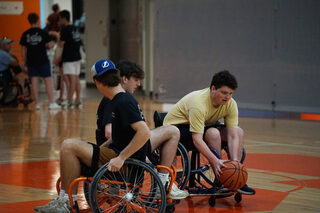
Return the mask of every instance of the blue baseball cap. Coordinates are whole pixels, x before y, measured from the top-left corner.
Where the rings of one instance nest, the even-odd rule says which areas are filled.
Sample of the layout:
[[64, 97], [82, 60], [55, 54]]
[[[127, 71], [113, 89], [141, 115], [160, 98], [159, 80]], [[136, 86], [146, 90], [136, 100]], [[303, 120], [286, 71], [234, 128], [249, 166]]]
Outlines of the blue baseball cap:
[[111, 61], [107, 59], [103, 59], [98, 61], [92, 66], [91, 71], [91, 75], [94, 76], [99, 76], [103, 74], [104, 73], [109, 70], [116, 69], [116, 68], [115, 64]]

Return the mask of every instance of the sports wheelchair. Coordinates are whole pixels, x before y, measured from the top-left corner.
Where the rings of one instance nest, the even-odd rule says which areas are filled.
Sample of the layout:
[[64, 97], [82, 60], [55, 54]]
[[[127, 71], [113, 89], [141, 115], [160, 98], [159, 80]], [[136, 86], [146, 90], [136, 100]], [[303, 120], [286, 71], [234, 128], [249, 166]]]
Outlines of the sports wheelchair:
[[[0, 104], [3, 105], [9, 105], [14, 104], [12, 105], [24, 104], [25, 106], [32, 102], [31, 95], [31, 89], [30, 85], [31, 83], [29, 79], [25, 79], [24, 86], [24, 88], [19, 84], [17, 80], [14, 80], [10, 73], [10, 70], [7, 70], [0, 73]], [[4, 77], [5, 73], [3, 72], [7, 72], [8, 77]], [[23, 93], [24, 89], [26, 90], [26, 94]]]
[[[241, 202], [242, 198], [242, 194], [238, 192], [234, 192], [229, 190], [225, 190], [221, 191], [221, 187], [218, 187], [215, 175], [209, 163], [206, 158], [197, 151], [195, 147], [191, 150], [187, 150], [180, 142], [178, 148], [183, 151], [178, 151], [179, 155], [184, 156], [180, 158], [181, 163], [177, 165], [177, 177], [176, 181], [180, 184], [177, 185], [188, 190], [190, 196], [195, 196], [206, 195], [210, 196], [209, 201], [209, 206], [215, 206], [216, 200], [217, 198], [221, 198], [228, 197], [234, 195], [235, 202]], [[163, 126], [163, 120], [167, 113], [160, 113], [156, 111], [154, 113], [154, 121], [155, 127]], [[222, 159], [218, 152], [214, 149], [210, 147], [210, 150], [215, 154], [217, 158]], [[221, 148], [228, 154], [228, 149], [226, 141], [221, 143], [225, 145]], [[243, 149], [243, 153], [242, 158], [240, 162], [243, 163], [246, 155], [245, 149]], [[216, 126], [219, 127], [224, 127], [225, 125], [217, 121]], [[192, 153], [190, 157], [189, 151]], [[191, 175], [188, 177], [184, 176]]]
[[[68, 189], [68, 195], [72, 212], [87, 212], [91, 209], [93, 213], [108, 212], [135, 212], [139, 213], [146, 212], [159, 212], [161, 213], [174, 211], [174, 201], [168, 197], [174, 180], [176, 179], [176, 171], [174, 167], [170, 168], [159, 165], [155, 167], [151, 164], [133, 159], [127, 159], [119, 172], [111, 172], [107, 169], [108, 163], [104, 165], [97, 171], [93, 177], [81, 177], [74, 180], [70, 185]], [[156, 168], [160, 168], [168, 170], [171, 178], [167, 191], [156, 173]], [[77, 201], [73, 202], [72, 192], [73, 187], [77, 186], [79, 182], [83, 182], [83, 187], [79, 187], [83, 191], [77, 194]], [[60, 177], [56, 184], [58, 195], [60, 192]]]

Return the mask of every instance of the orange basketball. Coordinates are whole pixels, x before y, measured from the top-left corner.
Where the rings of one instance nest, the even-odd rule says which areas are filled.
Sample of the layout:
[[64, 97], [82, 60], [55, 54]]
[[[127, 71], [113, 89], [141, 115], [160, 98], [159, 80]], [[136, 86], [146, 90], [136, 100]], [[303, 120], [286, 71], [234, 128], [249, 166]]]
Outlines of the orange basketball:
[[227, 161], [223, 163], [226, 167], [221, 169], [222, 171], [221, 175], [220, 175], [219, 179], [222, 184], [229, 189], [234, 191], [240, 188], [241, 188], [246, 184], [248, 176], [246, 169], [240, 162], [236, 161]]

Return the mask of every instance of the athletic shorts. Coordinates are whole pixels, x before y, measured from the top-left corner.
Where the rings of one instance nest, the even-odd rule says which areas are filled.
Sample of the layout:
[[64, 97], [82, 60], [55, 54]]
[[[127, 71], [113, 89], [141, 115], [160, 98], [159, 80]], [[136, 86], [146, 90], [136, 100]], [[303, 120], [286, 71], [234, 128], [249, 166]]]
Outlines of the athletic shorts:
[[93, 151], [91, 166], [89, 167], [82, 163], [81, 164], [81, 175], [91, 177], [96, 173], [98, 169], [113, 158], [117, 157], [117, 155], [112, 149], [105, 147], [99, 147], [98, 145], [91, 143], [87, 142], [92, 145]]
[[77, 60], [79, 61], [69, 62], [63, 62], [63, 73], [66, 75], [78, 75], [80, 74], [81, 64], [81, 60]]
[[[180, 141], [185, 147], [188, 151], [196, 150], [195, 146], [194, 145], [192, 137], [192, 133], [190, 131], [190, 125], [188, 124], [179, 124], [181, 125], [177, 125], [177, 126], [180, 131]], [[206, 126], [204, 130], [203, 139], [204, 139], [206, 131], [210, 128], [214, 128], [223, 127], [224, 125], [219, 122], [216, 122], [215, 124], [208, 126]]]
[[46, 78], [51, 76], [51, 71], [49, 63], [47, 64], [45, 64], [33, 66], [28, 66], [28, 73], [29, 77], [39, 77]]

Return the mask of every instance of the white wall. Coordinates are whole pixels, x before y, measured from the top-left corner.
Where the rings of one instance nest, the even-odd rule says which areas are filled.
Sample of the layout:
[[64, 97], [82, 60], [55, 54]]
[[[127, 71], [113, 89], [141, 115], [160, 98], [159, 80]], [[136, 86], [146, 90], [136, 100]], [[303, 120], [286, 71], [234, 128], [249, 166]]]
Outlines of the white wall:
[[89, 70], [94, 63], [100, 59], [109, 58], [109, 33], [108, 35], [109, 29], [109, 0], [92, 0], [88, 1], [84, 1], [84, 11], [86, 15], [85, 29], [86, 59], [86, 83], [93, 83], [92, 78], [90, 75]]

